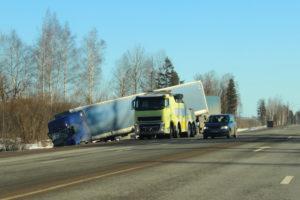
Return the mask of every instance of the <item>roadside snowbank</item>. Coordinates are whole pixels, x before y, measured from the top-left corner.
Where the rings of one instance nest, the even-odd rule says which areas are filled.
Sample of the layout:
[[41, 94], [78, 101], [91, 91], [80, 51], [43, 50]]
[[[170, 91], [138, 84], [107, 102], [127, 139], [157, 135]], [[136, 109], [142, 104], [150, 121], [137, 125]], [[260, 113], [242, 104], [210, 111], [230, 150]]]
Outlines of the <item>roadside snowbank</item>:
[[45, 140], [47, 141], [42, 141], [35, 143], [31, 144], [27, 144], [25, 145], [25, 149], [31, 150], [38, 149], [46, 149], [53, 148], [53, 142], [52, 144], [51, 140]]
[[30, 144], [23, 144], [20, 138], [18, 138], [14, 140], [10, 139], [0, 139], [0, 152], [3, 151], [18, 151], [27, 150], [40, 149], [44, 149], [53, 148], [53, 144], [52, 144], [51, 140], [46, 140]]
[[267, 127], [265, 126], [258, 126], [258, 127], [244, 128], [240, 128], [236, 131], [240, 133], [241, 132], [250, 131], [254, 131], [264, 129]]

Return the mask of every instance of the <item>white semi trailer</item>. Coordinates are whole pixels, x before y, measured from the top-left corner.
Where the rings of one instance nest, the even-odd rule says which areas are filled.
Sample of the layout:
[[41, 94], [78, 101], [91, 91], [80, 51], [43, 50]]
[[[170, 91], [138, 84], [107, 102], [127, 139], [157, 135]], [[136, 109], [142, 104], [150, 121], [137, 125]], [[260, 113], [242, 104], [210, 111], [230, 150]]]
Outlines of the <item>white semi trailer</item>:
[[[56, 115], [54, 119], [48, 123], [49, 136], [55, 146], [79, 144], [83, 142], [88, 142], [94, 140], [99, 140], [113, 139], [118, 136], [125, 136], [134, 131], [134, 109], [132, 109], [132, 102], [136, 96], [146, 94], [145, 93], [138, 94], [98, 103], [91, 105], [71, 109], [63, 113]], [[166, 90], [175, 93], [183, 94], [184, 101], [187, 107], [193, 109], [197, 117], [208, 113], [208, 109], [203, 87], [201, 81], [196, 81], [194, 82], [187, 83], [161, 89], [154, 91], [162, 91]]]

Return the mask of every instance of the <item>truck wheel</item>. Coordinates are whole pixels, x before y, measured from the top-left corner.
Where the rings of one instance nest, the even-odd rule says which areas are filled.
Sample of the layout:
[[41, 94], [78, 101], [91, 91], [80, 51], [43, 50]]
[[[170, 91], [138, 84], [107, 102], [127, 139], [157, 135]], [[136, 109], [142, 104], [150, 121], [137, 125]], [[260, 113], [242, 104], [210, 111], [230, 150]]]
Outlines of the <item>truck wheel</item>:
[[193, 135], [193, 137], [197, 135], [197, 128], [194, 122], [192, 125]]
[[230, 130], [227, 135], [227, 137], [226, 135], [227, 139], [230, 139], [231, 135], [231, 132], [233, 131]]
[[139, 135], [139, 139], [142, 140], [144, 140], [144, 135]]
[[176, 135], [176, 130], [173, 124], [171, 124], [170, 127], [170, 132], [169, 137], [170, 139], [174, 138], [177, 134]]
[[191, 133], [190, 137], [195, 137], [195, 136], [197, 133], [196, 127], [194, 123], [191, 125]]
[[177, 138], [183, 137], [182, 136], [181, 126], [179, 124], [178, 127], [177, 136], [176, 134]]
[[188, 124], [188, 128], [187, 135], [186, 133], [187, 138], [192, 137], [193, 137], [193, 132], [191, 124]]

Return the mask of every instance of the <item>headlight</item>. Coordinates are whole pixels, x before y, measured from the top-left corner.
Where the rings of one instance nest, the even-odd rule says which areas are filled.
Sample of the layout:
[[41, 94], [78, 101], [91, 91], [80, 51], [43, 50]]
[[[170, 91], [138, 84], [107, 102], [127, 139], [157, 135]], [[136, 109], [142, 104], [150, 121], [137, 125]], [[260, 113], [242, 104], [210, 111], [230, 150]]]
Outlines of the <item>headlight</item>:
[[222, 126], [221, 129], [228, 129], [228, 126]]
[[209, 128], [205, 126], [204, 126], [203, 130], [204, 129], [205, 130]]

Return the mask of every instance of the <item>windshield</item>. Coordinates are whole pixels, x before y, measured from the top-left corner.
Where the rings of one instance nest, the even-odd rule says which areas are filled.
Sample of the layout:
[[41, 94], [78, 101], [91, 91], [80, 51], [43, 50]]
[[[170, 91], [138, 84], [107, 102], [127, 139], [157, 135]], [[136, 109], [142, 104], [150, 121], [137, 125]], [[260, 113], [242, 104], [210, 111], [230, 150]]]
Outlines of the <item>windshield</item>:
[[135, 107], [136, 110], [159, 110], [164, 108], [164, 98], [160, 97], [150, 97], [148, 98], [137, 98], [136, 104]]
[[223, 115], [213, 115], [215, 116], [210, 116], [208, 122], [211, 123], [228, 123], [229, 121], [229, 116]]

